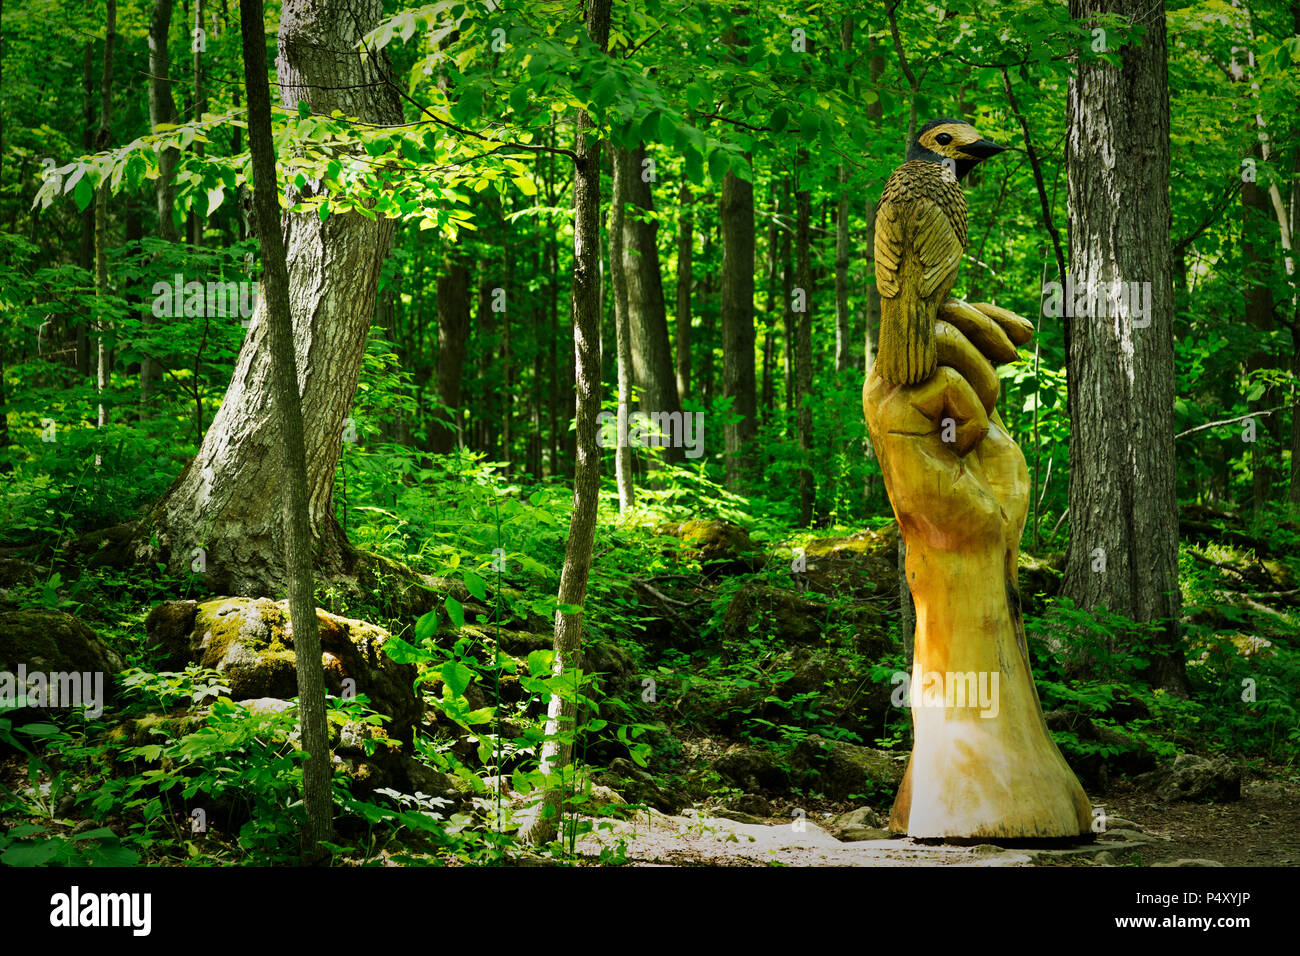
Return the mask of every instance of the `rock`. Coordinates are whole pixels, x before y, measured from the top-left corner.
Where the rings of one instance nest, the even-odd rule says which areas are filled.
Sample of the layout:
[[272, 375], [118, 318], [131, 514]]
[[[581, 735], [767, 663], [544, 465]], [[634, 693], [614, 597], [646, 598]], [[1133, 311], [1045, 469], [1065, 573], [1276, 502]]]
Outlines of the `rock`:
[[762, 569], [765, 559], [751, 539], [747, 530], [739, 525], [721, 520], [691, 520], [686, 522], [664, 524], [657, 528], [658, 533], [679, 538], [684, 547], [686, 559], [700, 563], [707, 577], [712, 577], [731, 574], [754, 573]]
[[758, 818], [763, 818], [771, 816], [772, 810], [770, 802], [758, 794], [746, 793], [727, 802], [727, 809]]
[[1064, 568], [1065, 556], [1063, 552], [1049, 554], [1039, 557], [1020, 551], [1018, 558], [1018, 588], [1023, 614], [1041, 615], [1045, 607], [1046, 599], [1053, 597], [1059, 592], [1061, 576]]
[[711, 818], [720, 818], [743, 824], [756, 825], [767, 825], [768, 821], [760, 816], [729, 808], [718, 808], [711, 811]]
[[1277, 781], [1269, 781], [1255, 784], [1250, 787], [1246, 794], [1249, 799], [1275, 800], [1287, 799], [1287, 787], [1282, 783]]
[[1235, 801], [1241, 799], [1241, 770], [1224, 756], [1204, 758], [1190, 754], [1179, 754], [1169, 768], [1157, 770], [1139, 777], [1138, 782], [1153, 789], [1159, 798], [1166, 801], [1212, 802], [1219, 803]]
[[[114, 676], [126, 667], [120, 655], [105, 644], [91, 628], [64, 611], [48, 609], [22, 609], [0, 612], [0, 676], [0, 695], [30, 694], [52, 709], [64, 710], [71, 703], [85, 704], [90, 711], [101, 709], [115, 695]], [[27, 723], [46, 710], [46, 706], [36, 705], [5, 715], [17, 725]], [[19, 677], [25, 676], [27, 687], [19, 687]], [[10, 703], [1, 695], [0, 701]]]
[[862, 807], [832, 817], [824, 823], [823, 827], [833, 834], [838, 836], [838, 831], [848, 827], [880, 828], [887, 822], [873, 809], [869, 807]]
[[851, 795], [874, 791], [887, 793], [891, 800], [904, 776], [905, 764], [895, 758], [893, 754], [837, 740], [828, 740], [818, 735], [810, 735], [798, 744], [791, 755], [790, 762], [794, 769], [807, 771], [813, 780], [813, 788], [822, 791], [829, 800], [851, 799]]
[[674, 788], [660, 787], [651, 775], [626, 758], [620, 757], [611, 761], [609, 769], [593, 778], [593, 783], [609, 787], [621, 793], [628, 803], [643, 804], [670, 815], [678, 813], [690, 804], [689, 796]]
[[1152, 867], [1224, 867], [1223, 863], [1209, 859], [1199, 858], [1186, 858], [1172, 861], [1152, 863]]
[[898, 532], [896, 523], [892, 522], [883, 529], [863, 531], [847, 537], [812, 539], [805, 544], [803, 570], [792, 572], [804, 588], [828, 595], [848, 595], [861, 599], [896, 599], [898, 590], [897, 555]]
[[892, 836], [888, 830], [874, 827], [850, 826], [841, 829], [836, 835], [838, 839], [844, 842], [858, 842], [872, 840], [892, 839]]
[[[173, 602], [153, 608], [145, 623], [150, 647], [161, 655], [163, 668], [178, 670], [191, 661], [222, 672], [233, 698], [286, 698], [298, 696], [292, 630], [288, 624], [287, 601], [273, 602], [268, 599], [223, 598], [202, 602]], [[355, 692], [367, 696], [375, 710], [392, 718], [386, 729], [389, 737], [409, 744], [423, 711], [423, 702], [414, 690], [415, 665], [395, 663], [381, 651], [389, 633], [374, 625], [317, 610], [327, 691], [341, 695], [345, 680], [355, 681]]]
[[764, 789], [780, 792], [787, 788], [789, 781], [787, 771], [778, 765], [774, 756], [769, 752], [755, 748], [733, 745], [713, 762], [713, 767], [719, 774], [745, 791]]
[[1117, 865], [1117, 860], [1113, 853], [1107, 850], [1097, 853], [1094, 857], [1094, 865], [1111, 866]]
[[1007, 852], [1005, 848], [992, 844], [978, 844], [969, 847], [967, 852], [972, 855], [981, 856], [988, 856], [995, 855]]
[[1144, 832], [1142, 827], [1127, 819], [1117, 816], [1107, 815], [1104, 817], [1106, 830], [1117, 829], [1131, 830], [1139, 833]]

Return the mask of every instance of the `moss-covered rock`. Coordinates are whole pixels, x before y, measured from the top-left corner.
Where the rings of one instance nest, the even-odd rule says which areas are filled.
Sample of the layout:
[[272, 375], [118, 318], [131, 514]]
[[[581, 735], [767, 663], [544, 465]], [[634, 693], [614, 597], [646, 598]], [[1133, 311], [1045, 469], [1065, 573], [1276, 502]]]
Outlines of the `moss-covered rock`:
[[816, 645], [829, 643], [829, 635], [833, 630], [850, 631], [857, 640], [860, 652], [872, 660], [888, 653], [893, 647], [883, 632], [886, 625], [883, 610], [872, 602], [858, 602], [847, 608], [835, 607], [792, 591], [751, 580], [737, 591], [729, 604], [722, 621], [722, 632], [729, 641], [744, 642], [752, 634], [766, 635], [786, 645], [804, 644]]
[[[204, 602], [174, 602], [154, 608], [145, 622], [150, 646], [160, 654], [163, 666], [176, 670], [191, 662], [222, 672], [234, 698], [286, 698], [298, 695], [292, 629], [288, 622], [287, 602], [274, 602], [267, 599], [223, 598]], [[393, 662], [381, 650], [389, 634], [378, 626], [317, 610], [326, 686], [333, 694], [343, 694], [346, 680], [350, 689], [367, 696], [377, 711], [393, 719], [385, 730], [393, 738], [408, 744], [424, 708], [413, 688], [415, 666]]]
[[666, 523], [657, 528], [658, 533], [678, 538], [684, 549], [684, 558], [700, 564], [706, 576], [713, 577], [730, 574], [753, 573], [762, 569], [765, 559], [745, 528], [734, 523], [718, 520], [695, 519], [679, 523]]
[[[46, 695], [46, 704], [63, 708], [78, 702], [85, 704], [90, 712], [103, 707], [115, 694], [114, 676], [126, 666], [121, 657], [104, 643], [92, 629], [65, 611], [46, 609], [20, 609], [0, 612], [0, 673], [6, 674], [5, 683], [16, 693], [28, 692]], [[6, 715], [18, 725], [34, 720], [44, 708], [30, 707]], [[26, 673], [27, 689], [18, 686], [18, 678]], [[69, 677], [51, 675], [73, 675], [76, 688], [68, 684]], [[68, 691], [74, 695], [71, 701], [62, 698]], [[40, 683], [33, 682], [36, 674], [41, 674]]]

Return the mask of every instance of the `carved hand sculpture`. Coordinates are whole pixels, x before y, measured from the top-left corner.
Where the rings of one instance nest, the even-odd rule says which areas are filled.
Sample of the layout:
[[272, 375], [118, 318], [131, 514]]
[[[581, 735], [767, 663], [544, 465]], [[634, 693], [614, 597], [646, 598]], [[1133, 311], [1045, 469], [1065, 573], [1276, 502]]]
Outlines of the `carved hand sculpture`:
[[993, 364], [1011, 360], [1033, 331], [1031, 323], [997, 307], [948, 299], [939, 305], [934, 337], [936, 362], [933, 372], [915, 385], [891, 383], [874, 367], [864, 386], [864, 413], [906, 549], [906, 575], [916, 605], [916, 636], [911, 688], [914, 748], [890, 818], [890, 830], [922, 838], [1025, 838], [1073, 836], [1090, 831], [1091, 803], [1047, 731], [1032, 677], [1019, 605], [1017, 559], [1031, 488], [1023, 456], [994, 409], [1000, 386]]

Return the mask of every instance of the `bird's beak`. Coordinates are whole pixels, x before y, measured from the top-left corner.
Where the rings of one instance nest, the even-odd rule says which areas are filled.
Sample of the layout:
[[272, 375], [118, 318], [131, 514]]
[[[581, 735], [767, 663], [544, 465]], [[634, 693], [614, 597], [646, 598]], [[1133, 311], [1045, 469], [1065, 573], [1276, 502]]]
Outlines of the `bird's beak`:
[[980, 139], [961, 147], [962, 152], [971, 157], [982, 160], [994, 156], [1008, 148], [986, 139]]

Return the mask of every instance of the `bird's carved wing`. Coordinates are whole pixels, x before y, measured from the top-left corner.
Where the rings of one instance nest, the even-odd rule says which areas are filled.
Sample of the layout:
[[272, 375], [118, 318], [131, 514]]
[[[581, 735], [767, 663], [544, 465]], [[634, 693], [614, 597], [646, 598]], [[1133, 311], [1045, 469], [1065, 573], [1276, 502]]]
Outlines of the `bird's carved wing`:
[[896, 171], [887, 185], [877, 212], [875, 243], [877, 287], [883, 301], [879, 351], [883, 373], [891, 382], [915, 384], [932, 374], [935, 362], [933, 331], [939, 303], [950, 294], [964, 250], [966, 236], [965, 207], [958, 184], [937, 179], [931, 170], [908, 170], [908, 164]]

